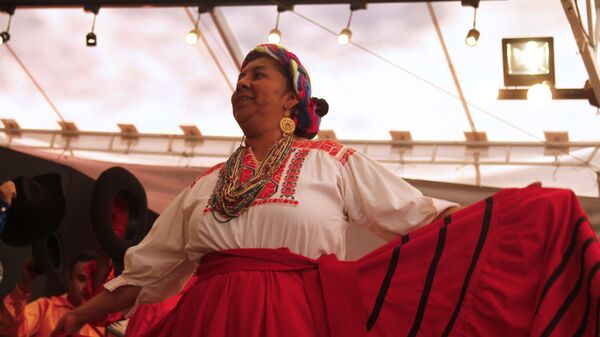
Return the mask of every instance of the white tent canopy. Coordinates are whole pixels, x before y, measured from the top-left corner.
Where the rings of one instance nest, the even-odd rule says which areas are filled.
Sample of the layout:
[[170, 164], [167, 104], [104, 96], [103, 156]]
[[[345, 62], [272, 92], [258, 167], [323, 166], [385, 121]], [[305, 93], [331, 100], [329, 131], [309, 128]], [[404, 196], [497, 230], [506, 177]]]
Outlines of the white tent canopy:
[[[368, 9], [355, 12], [352, 20], [353, 44], [342, 47], [336, 43], [335, 33], [345, 27], [349, 13], [349, 5], [302, 5], [281, 14], [279, 25], [283, 44], [299, 55], [311, 74], [314, 96], [327, 98], [331, 111], [323, 120], [322, 129], [331, 129], [348, 144], [370, 154], [401, 175], [410, 178], [501, 187], [522, 186], [539, 179], [545, 185], [573, 188], [579, 195], [598, 196], [598, 172], [600, 168], [600, 119], [597, 109], [584, 100], [554, 101], [545, 106], [534, 106], [526, 101], [491, 101], [483, 89], [503, 87], [500, 39], [505, 37], [554, 36], [556, 64], [556, 86], [562, 88], [581, 88], [589, 77], [563, 8], [558, 0], [513, 0], [505, 1], [482, 1], [477, 12], [477, 28], [482, 34], [476, 49], [464, 45], [464, 37], [473, 24], [473, 8], [460, 6], [459, 1], [435, 2], [433, 6], [476, 130], [487, 133], [488, 144], [464, 143], [464, 132], [473, 130], [465, 113], [426, 4], [418, 3], [369, 4]], [[207, 167], [224, 158], [237, 146], [240, 132], [231, 117], [229, 99], [238, 72], [209, 14], [202, 14], [199, 27], [204, 40], [194, 46], [186, 45], [183, 36], [193, 27], [196, 9], [183, 7], [166, 8], [101, 8], [95, 25], [98, 47], [86, 48], [84, 38], [92, 26], [92, 15], [79, 8], [51, 8], [17, 9], [10, 25], [11, 40], [0, 48], [0, 118], [16, 120], [24, 131], [16, 138], [0, 129], [0, 145], [42, 147], [55, 154], [133, 163]], [[244, 52], [265, 41], [268, 33], [275, 25], [276, 5], [270, 6], [219, 8], [239, 48]], [[557, 149], [543, 143], [545, 131], [566, 131], [572, 143]], [[202, 144], [191, 145], [180, 137], [182, 124], [197, 125], [204, 136]], [[136, 144], [128, 144], [117, 132], [117, 123], [134, 123], [140, 134]], [[61, 119], [74, 122], [80, 131], [76, 138], [63, 136], [56, 121]], [[409, 130], [414, 141], [390, 143], [388, 130]], [[0, 30], [7, 23], [8, 15], [0, 15]], [[585, 1], [579, 1], [581, 9], [585, 15]]]

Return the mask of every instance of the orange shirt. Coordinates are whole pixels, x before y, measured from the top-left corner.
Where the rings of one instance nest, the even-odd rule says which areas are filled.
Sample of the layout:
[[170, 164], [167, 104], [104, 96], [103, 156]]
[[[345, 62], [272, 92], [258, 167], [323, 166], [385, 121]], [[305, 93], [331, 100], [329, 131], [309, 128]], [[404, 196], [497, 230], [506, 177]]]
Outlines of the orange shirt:
[[[7, 295], [3, 301], [4, 306], [0, 310], [0, 336], [9, 337], [49, 337], [60, 319], [66, 314], [73, 310], [74, 306], [67, 300], [67, 294], [53, 297], [45, 297], [39, 298], [31, 303], [27, 303], [31, 297], [31, 293], [23, 292], [17, 285], [13, 292]], [[104, 328], [99, 328], [86, 324], [82, 328], [79, 333], [86, 336], [95, 337], [103, 336]]]

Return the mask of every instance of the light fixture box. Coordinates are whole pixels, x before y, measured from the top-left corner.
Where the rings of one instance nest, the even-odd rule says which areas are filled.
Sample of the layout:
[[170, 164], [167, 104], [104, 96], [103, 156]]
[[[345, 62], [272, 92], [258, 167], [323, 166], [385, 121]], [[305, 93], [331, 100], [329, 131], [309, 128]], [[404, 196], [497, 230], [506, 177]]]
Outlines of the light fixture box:
[[322, 140], [336, 140], [337, 138], [335, 134], [334, 130], [320, 130], [317, 135], [317, 139]]
[[529, 86], [547, 81], [551, 85], [555, 85], [555, 73], [554, 50], [553, 37], [533, 37], [529, 38], [508, 38], [502, 39], [502, 49], [504, 80], [505, 87], [520, 86]]
[[465, 147], [465, 155], [467, 156], [480, 158], [487, 157], [488, 155], [489, 146], [485, 144], [488, 142], [487, 133], [483, 131], [464, 131], [464, 136], [467, 142], [468, 143], [479, 142], [483, 144], [470, 144]]
[[119, 128], [121, 132], [121, 138], [124, 140], [139, 140], [139, 133], [136, 127], [132, 124], [122, 124], [118, 123], [117, 125]]
[[544, 134], [546, 145], [544, 148], [544, 156], [553, 156], [555, 157], [564, 155], [569, 154], [570, 150], [569, 143], [569, 135], [567, 131], [544, 131]]
[[22, 131], [18, 123], [13, 119], [0, 119], [0, 120], [4, 126], [4, 131], [7, 135], [11, 137], [20, 138], [22, 134]]
[[185, 144], [189, 146], [193, 146], [204, 143], [203, 142], [202, 138], [201, 140], [202, 134], [198, 127], [194, 125], [179, 125], [180, 129], [183, 131], [185, 139]]
[[393, 143], [391, 147], [392, 152], [398, 152], [404, 154], [411, 154], [412, 152], [413, 145], [405, 144], [397, 144], [394, 142], [404, 142], [409, 143], [413, 141], [411, 133], [408, 131], [390, 130], [389, 133], [392, 139]]

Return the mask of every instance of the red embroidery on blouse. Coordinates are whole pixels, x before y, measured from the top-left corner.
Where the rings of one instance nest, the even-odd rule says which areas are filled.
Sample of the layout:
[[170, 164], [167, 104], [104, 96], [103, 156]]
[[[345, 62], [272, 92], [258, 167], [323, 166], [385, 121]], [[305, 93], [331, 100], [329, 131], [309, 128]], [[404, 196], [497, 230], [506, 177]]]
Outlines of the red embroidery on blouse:
[[336, 158], [342, 165], [346, 164], [348, 160], [356, 151], [356, 150], [345, 146], [334, 140], [304, 140], [298, 142], [295, 146], [296, 148], [311, 149], [315, 149], [322, 150], [328, 153], [332, 156]]
[[[252, 206], [269, 203], [273, 203], [292, 204], [296, 205], [299, 203], [290, 203], [290, 201], [279, 198], [271, 198], [277, 193], [282, 176], [288, 161], [293, 152], [292, 150], [286, 157], [271, 179], [266, 183], [254, 202], [249, 206]], [[240, 179], [242, 183], [245, 182], [252, 177], [256, 169], [257, 164], [249, 150], [244, 154], [242, 171]], [[209, 202], [202, 213], [206, 213], [212, 211], [212, 208], [209, 206], [211, 202]], [[210, 199], [214, 198], [214, 192]]]
[[190, 186], [191, 187], [192, 187], [202, 178], [210, 174], [216, 170], [221, 168], [224, 164], [225, 163], [220, 163], [210, 168], [204, 172], [194, 180]]
[[342, 154], [339, 158], [340, 163], [343, 165], [345, 165], [351, 156], [356, 152], [356, 150], [352, 148], [345, 148], [343, 153]]
[[[284, 160], [273, 176], [265, 185], [251, 206], [267, 204], [276, 204], [299, 205], [299, 201], [295, 199], [295, 196], [301, 170], [306, 158], [312, 149], [316, 149], [325, 151], [338, 160], [342, 165], [346, 164], [349, 159], [357, 150], [345, 146], [333, 140], [318, 140], [314, 141], [306, 140], [294, 141], [293, 149]], [[256, 170], [256, 163], [250, 151], [247, 151], [243, 159], [243, 165], [240, 180], [244, 182], [251, 178]], [[223, 163], [206, 172], [203, 176], [223, 166]], [[205, 207], [204, 213], [212, 212], [212, 208], [209, 207], [210, 203]], [[279, 197], [275, 197], [279, 189], [280, 191]], [[285, 177], [281, 183], [283, 175], [285, 169]], [[211, 200], [215, 197], [213, 193]]]
[[290, 200], [294, 200], [294, 195], [296, 191], [296, 187], [298, 182], [298, 177], [300, 173], [303, 164], [305, 160], [308, 155], [309, 151], [308, 149], [295, 149], [294, 156], [289, 165], [286, 174], [286, 176], [282, 185], [281, 196]]

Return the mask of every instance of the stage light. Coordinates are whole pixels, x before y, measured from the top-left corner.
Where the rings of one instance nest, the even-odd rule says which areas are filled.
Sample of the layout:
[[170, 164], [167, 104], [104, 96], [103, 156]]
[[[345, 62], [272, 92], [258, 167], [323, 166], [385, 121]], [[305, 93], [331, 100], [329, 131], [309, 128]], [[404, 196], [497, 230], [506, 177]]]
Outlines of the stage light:
[[552, 99], [552, 92], [550, 86], [546, 83], [540, 83], [531, 86], [528, 90], [527, 95], [527, 99], [537, 106], [543, 106], [549, 103]]
[[553, 85], [555, 81], [554, 62], [553, 37], [543, 37], [541, 38], [511, 38], [502, 40], [504, 76], [505, 86], [527, 86], [546, 81]]
[[480, 34], [480, 32], [476, 29], [474, 28], [470, 30], [469, 31], [465, 40], [465, 42], [467, 45], [471, 47], [475, 47], [477, 44]]
[[274, 44], [279, 44], [279, 43], [281, 39], [281, 35], [280, 31], [276, 28], [275, 28], [271, 30], [268, 36], [268, 42]]
[[5, 32], [0, 33], [0, 45], [2, 45], [10, 40], [10, 33], [9, 35], [8, 31], [3, 31]]
[[472, 29], [470, 29], [465, 39], [465, 43], [469, 46], [471, 47], [475, 47], [477, 45], [479, 37], [480, 37], [480, 33], [476, 28], [476, 22], [477, 6], [474, 6], [474, 14], [473, 25]]
[[10, 36], [9, 32], [12, 18], [13, 14], [14, 16], [15, 6], [11, 6], [13, 7], [2, 7], [0, 10], [9, 14], [8, 22], [7, 25], [6, 30], [0, 33], [0, 45], [2, 45], [10, 40]]
[[86, 35], [86, 45], [89, 46], [96, 46], [97, 44], [97, 38], [95, 33], [91, 32]]
[[268, 42], [273, 44], [277, 44], [280, 42], [281, 38], [281, 33], [278, 28], [279, 21], [281, 12], [284, 10], [281, 6], [278, 6], [278, 9], [277, 14], [275, 27], [271, 30], [268, 36]]
[[96, 5], [88, 5], [84, 6], [84, 11], [94, 13], [92, 27], [90, 32], [86, 35], [86, 46], [89, 47], [93, 47], [97, 45], [97, 37], [95, 33], [94, 33], [96, 18], [99, 12], [100, 6]]
[[367, 3], [363, 2], [353, 1], [350, 6], [350, 13], [349, 18], [347, 24], [345, 28], [341, 30], [337, 37], [338, 44], [342, 45], [346, 45], [350, 43], [352, 38], [352, 31], [350, 30], [350, 26], [354, 11], [361, 9], [366, 9]]
[[351, 7], [348, 22], [345, 28], [341, 30], [337, 37], [338, 43], [341, 45], [346, 45], [350, 43], [352, 35], [352, 33], [350, 29], [350, 26], [354, 10], [352, 6]]
[[337, 35], [338, 43], [341, 45], [345, 45], [349, 44], [351, 40], [352, 34], [351, 30], [349, 28], [345, 28]]
[[186, 43], [190, 45], [195, 45], [198, 41], [200, 37], [200, 32], [198, 28], [201, 13], [206, 12], [207, 9], [203, 7], [199, 7], [197, 17], [195, 21], [194, 28], [187, 33], [185, 37]]
[[187, 33], [185, 39], [187, 44], [192, 45], [193, 45], [197, 43], [199, 39], [200, 33], [198, 29], [193, 29]]

